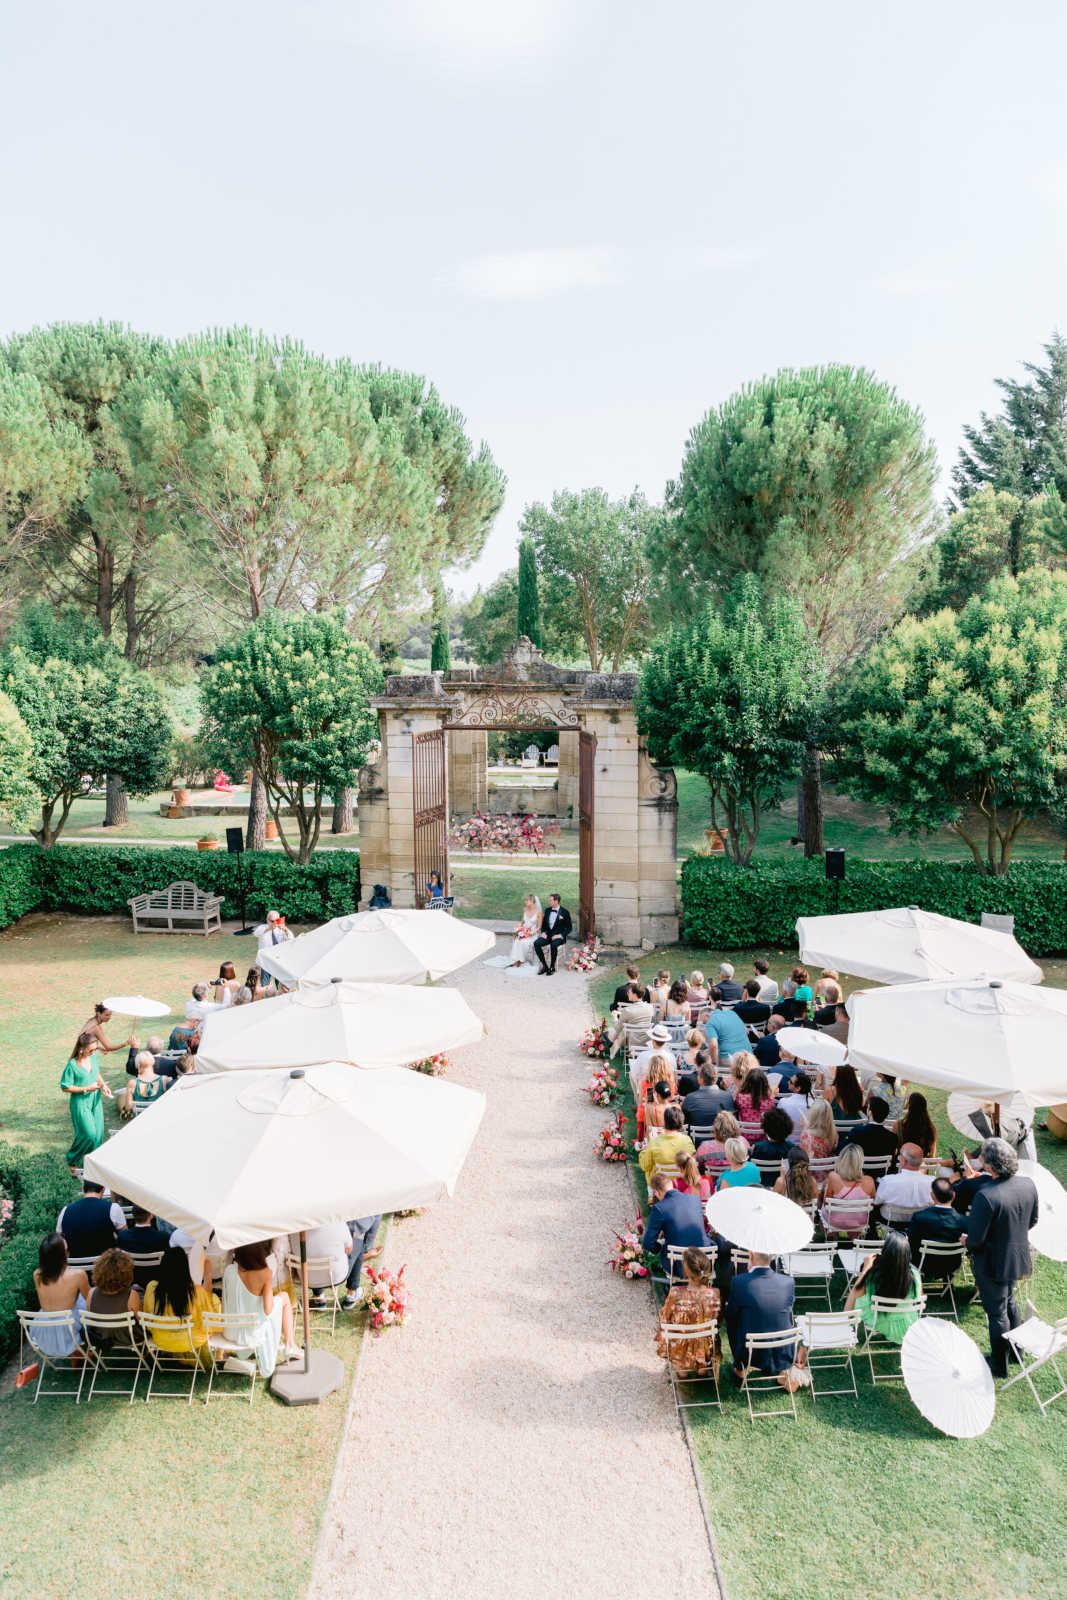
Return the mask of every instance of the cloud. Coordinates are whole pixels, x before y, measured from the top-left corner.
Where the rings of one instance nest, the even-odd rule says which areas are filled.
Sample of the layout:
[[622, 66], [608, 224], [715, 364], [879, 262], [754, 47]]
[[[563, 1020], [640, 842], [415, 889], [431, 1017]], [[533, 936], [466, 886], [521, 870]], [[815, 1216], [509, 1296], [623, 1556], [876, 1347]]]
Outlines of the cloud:
[[607, 248], [557, 248], [538, 250], [487, 254], [476, 257], [461, 265], [454, 280], [461, 288], [474, 295], [494, 299], [527, 299], [540, 298], [577, 289], [599, 288], [619, 282], [622, 276], [621, 263], [617, 253]]

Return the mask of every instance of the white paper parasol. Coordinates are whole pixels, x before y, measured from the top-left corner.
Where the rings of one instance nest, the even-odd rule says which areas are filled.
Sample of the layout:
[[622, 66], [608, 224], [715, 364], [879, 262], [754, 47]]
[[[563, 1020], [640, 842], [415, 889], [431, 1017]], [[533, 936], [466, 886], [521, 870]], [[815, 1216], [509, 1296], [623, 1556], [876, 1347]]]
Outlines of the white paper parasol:
[[[988, 1118], [992, 1126], [994, 1101], [956, 1092], [948, 1095], [947, 1116], [953, 1127], [970, 1139], [978, 1142], [989, 1136], [974, 1125], [971, 1119], [973, 1113], [990, 1106]], [[1027, 1097], [1016, 1093], [999, 1102], [999, 1113], [1002, 1123], [1010, 1118], [1028, 1125], [1032, 1124], [1034, 1107]]]
[[140, 995], [120, 995], [105, 998], [102, 1003], [108, 1009], [120, 1015], [126, 1015], [139, 1018], [159, 1017], [169, 1015], [172, 1010], [169, 1006]]
[[831, 1067], [844, 1064], [848, 1053], [846, 1045], [831, 1035], [809, 1028], [788, 1026], [779, 1030], [776, 1036], [779, 1046], [800, 1061], [811, 1065]]
[[917, 1320], [905, 1333], [901, 1348], [901, 1366], [906, 1387], [917, 1408], [936, 1429], [952, 1437], [969, 1438], [983, 1434], [991, 1425], [995, 1409], [995, 1385], [989, 1368], [976, 1343], [950, 1320], [930, 1317]]
[[389, 908], [336, 918], [283, 944], [262, 947], [258, 953], [259, 964], [283, 984], [293, 988], [301, 978], [328, 982], [334, 979], [397, 984], [436, 980], [495, 948], [495, 934], [443, 912]]
[[748, 1186], [722, 1189], [708, 1200], [705, 1208], [708, 1221], [714, 1231], [738, 1248], [773, 1256], [802, 1249], [813, 1237], [814, 1225], [810, 1215], [786, 1197], [763, 1187]]
[[929, 981], [966, 980], [998, 977], [1028, 984], [1041, 983], [1043, 971], [1030, 959], [1012, 935], [911, 907], [866, 912], [802, 918], [796, 924], [801, 960], [810, 965], [834, 968], [852, 975], [889, 984]]
[[1040, 1211], [1039, 1221], [1028, 1235], [1032, 1247], [1047, 1258], [1060, 1262], [1067, 1261], [1067, 1191], [1055, 1176], [1038, 1162], [1020, 1159], [1018, 1166], [1019, 1173], [1030, 1178], [1037, 1188]]

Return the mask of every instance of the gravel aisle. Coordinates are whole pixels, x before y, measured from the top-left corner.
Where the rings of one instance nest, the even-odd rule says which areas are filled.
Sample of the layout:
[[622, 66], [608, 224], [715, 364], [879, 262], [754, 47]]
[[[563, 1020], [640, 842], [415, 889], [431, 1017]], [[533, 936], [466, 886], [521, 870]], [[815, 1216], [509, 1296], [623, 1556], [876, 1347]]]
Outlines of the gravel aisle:
[[648, 1595], [651, 1570], [655, 1593], [712, 1594], [714, 1579], [696, 1489], [664, 1373], [652, 1345], [654, 1319], [645, 1288], [616, 1278], [605, 1265], [611, 1229], [634, 1212], [627, 1173], [594, 1159], [592, 1145], [608, 1114], [579, 1094], [584, 1064], [575, 1043], [590, 1018], [585, 979], [574, 973], [521, 981], [476, 963], [452, 979], [489, 1026], [489, 1039], [462, 1053], [452, 1076], [487, 1093], [488, 1111], [454, 1198], [393, 1229], [385, 1260], [393, 1268], [406, 1260], [412, 1315], [405, 1328], [368, 1342], [310, 1589], [312, 1600], [372, 1596], [377, 1600], [473, 1600], [578, 1595], [587, 1600]]

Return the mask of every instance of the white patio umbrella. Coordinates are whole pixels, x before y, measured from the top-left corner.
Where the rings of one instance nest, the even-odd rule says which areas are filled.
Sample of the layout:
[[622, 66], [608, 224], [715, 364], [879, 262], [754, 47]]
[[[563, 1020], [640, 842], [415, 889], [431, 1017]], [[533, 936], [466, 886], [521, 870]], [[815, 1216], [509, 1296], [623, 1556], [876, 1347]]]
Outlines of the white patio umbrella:
[[223, 1250], [282, 1234], [301, 1233], [306, 1393], [288, 1372], [275, 1379], [276, 1392], [295, 1400], [320, 1399], [341, 1381], [340, 1362], [320, 1351], [311, 1364], [305, 1231], [327, 1223], [425, 1205], [452, 1191], [484, 1113], [485, 1097], [464, 1087], [400, 1069], [355, 1073], [348, 1064], [334, 1062], [289, 1072], [242, 1072], [182, 1078], [147, 1114], [133, 1121], [86, 1159], [85, 1175], [175, 1224], [205, 1245], [213, 1232]]
[[119, 995], [105, 998], [102, 1003], [108, 1009], [120, 1015], [126, 1015], [138, 1018], [160, 1017], [170, 1014], [171, 1008], [167, 1005], [140, 995]]
[[938, 1430], [952, 1437], [969, 1438], [983, 1434], [992, 1422], [995, 1409], [995, 1386], [989, 1367], [975, 1342], [950, 1320], [930, 1317], [921, 1318], [906, 1330], [901, 1347], [901, 1367], [907, 1391], [920, 1412]]
[[954, 1092], [948, 1095], [946, 1111], [951, 1125], [971, 1140], [979, 1141], [989, 1135], [973, 1123], [972, 1117], [986, 1106], [999, 1111], [1001, 1126], [1009, 1118], [1028, 1125], [1033, 1121], [1033, 1107], [1026, 1097], [1015, 1094], [999, 1102], [999, 1108], [990, 1099]]
[[808, 1213], [784, 1196], [766, 1188], [751, 1186], [721, 1189], [706, 1202], [706, 1215], [713, 1230], [738, 1248], [769, 1255], [791, 1253], [803, 1248], [813, 1238], [814, 1224]]
[[377, 1069], [402, 1066], [442, 1052], [480, 1041], [486, 1029], [458, 990], [450, 988], [399, 988], [393, 984], [327, 983], [302, 982], [296, 990], [249, 1005], [228, 1008], [207, 1015], [197, 1056], [197, 1072], [308, 1066], [328, 1061], [343, 1061], [359, 1067]]
[[812, 1028], [786, 1026], [779, 1030], [776, 1036], [779, 1047], [806, 1064], [821, 1066], [836, 1066], [845, 1062], [848, 1052], [846, 1045], [831, 1035], [819, 1032]]
[[1023, 1096], [1031, 1106], [1048, 1105], [1064, 1098], [1067, 1087], [1067, 1058], [1064, 1051], [1067, 991], [993, 979], [987, 982], [919, 983], [853, 993], [849, 1000], [849, 1061], [856, 1068], [902, 1077], [913, 1083], [966, 1093], [985, 1101], [1004, 1102], [1014, 1093]]
[[1067, 1192], [1053, 1173], [1036, 1161], [1019, 1160], [1018, 1169], [1020, 1174], [1029, 1177], [1037, 1188], [1040, 1213], [1038, 1222], [1029, 1234], [1030, 1244], [1042, 1255], [1059, 1262], [1067, 1261]]
[[1044, 974], [1011, 935], [912, 907], [799, 919], [796, 924], [801, 959], [811, 965], [836, 968], [850, 974], [888, 984], [997, 977], [1027, 984], [1040, 984]]
[[283, 944], [262, 947], [258, 953], [259, 964], [289, 988], [302, 979], [328, 981], [333, 979], [394, 984], [436, 980], [495, 948], [495, 935], [443, 912], [387, 909], [358, 913], [334, 919]]

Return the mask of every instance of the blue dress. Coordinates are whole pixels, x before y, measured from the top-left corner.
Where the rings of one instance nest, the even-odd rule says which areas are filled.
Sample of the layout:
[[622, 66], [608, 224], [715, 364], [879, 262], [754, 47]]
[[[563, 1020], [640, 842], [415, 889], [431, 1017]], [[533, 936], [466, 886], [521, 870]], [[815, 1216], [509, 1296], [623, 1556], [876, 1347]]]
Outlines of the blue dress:
[[[69, 1327], [54, 1324], [44, 1319], [53, 1314], [41, 1312], [31, 1325], [32, 1342], [39, 1351], [50, 1358], [56, 1360], [71, 1356], [80, 1346], [80, 1340], [72, 1337]], [[86, 1307], [83, 1295], [79, 1291], [71, 1314], [76, 1331], [81, 1335], [81, 1316]]]

